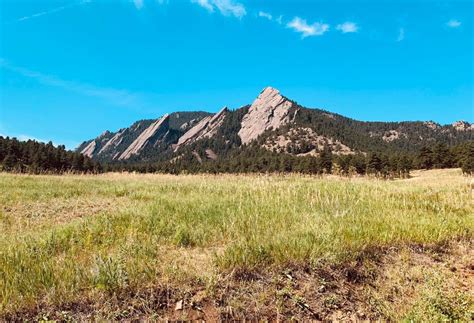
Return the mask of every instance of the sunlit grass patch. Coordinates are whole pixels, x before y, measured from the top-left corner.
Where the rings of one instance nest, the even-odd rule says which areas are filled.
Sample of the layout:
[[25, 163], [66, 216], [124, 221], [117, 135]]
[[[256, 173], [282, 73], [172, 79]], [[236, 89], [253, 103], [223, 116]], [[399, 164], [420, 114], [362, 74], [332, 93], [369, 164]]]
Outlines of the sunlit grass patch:
[[368, 252], [409, 245], [441, 245], [453, 240], [472, 240], [474, 226], [474, 207], [469, 186], [458, 170], [424, 172], [408, 180], [386, 181], [366, 179], [319, 178], [299, 175], [195, 176], [108, 174], [97, 176], [28, 176], [0, 174], [0, 312], [7, 313], [38, 306], [53, 306], [86, 297], [90, 298], [166, 283], [196, 281], [206, 284], [237, 269], [247, 271], [272, 271], [290, 265], [312, 266], [320, 263], [339, 264], [350, 261]]

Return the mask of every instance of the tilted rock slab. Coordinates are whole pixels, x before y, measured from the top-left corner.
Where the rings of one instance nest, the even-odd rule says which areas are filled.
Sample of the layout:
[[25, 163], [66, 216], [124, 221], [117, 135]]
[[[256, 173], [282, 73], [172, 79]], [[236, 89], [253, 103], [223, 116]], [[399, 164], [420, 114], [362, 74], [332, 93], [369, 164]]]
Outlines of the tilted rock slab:
[[216, 134], [219, 128], [222, 124], [226, 115], [228, 110], [227, 107], [223, 107], [216, 115], [206, 117], [200, 121], [183, 135], [179, 139], [175, 151], [179, 149], [181, 146], [192, 143], [198, 140], [205, 138], [210, 138]]
[[259, 136], [268, 129], [276, 129], [289, 122], [290, 121], [289, 110], [293, 105], [293, 103], [281, 95], [279, 91], [271, 87], [266, 87], [260, 94], [250, 107], [248, 113], [243, 117], [239, 134], [242, 144], [247, 144]]
[[96, 148], [96, 144], [95, 140], [92, 140], [80, 153], [87, 157], [92, 158], [94, 154], [94, 152]]
[[99, 155], [105, 152], [109, 149], [113, 149], [119, 145], [122, 141], [123, 139], [122, 135], [123, 135], [124, 130], [122, 130], [118, 132], [99, 150], [98, 155]]
[[153, 123], [139, 135], [125, 151], [120, 155], [118, 159], [121, 160], [130, 158], [133, 155], [137, 154], [148, 144], [149, 140], [165, 127], [167, 132], [168, 128], [169, 115], [167, 114]]

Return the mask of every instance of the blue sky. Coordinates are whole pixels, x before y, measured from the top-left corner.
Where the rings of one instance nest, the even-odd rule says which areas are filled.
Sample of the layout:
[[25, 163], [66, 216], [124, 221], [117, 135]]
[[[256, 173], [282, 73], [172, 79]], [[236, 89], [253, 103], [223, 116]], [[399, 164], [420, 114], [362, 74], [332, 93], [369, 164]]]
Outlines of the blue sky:
[[139, 119], [156, 118], [167, 112], [190, 110], [218, 111], [224, 104], [234, 109], [251, 102], [266, 85], [276, 87], [285, 95], [306, 106], [322, 108], [361, 120], [433, 120], [444, 124], [459, 120], [474, 122], [473, 1], [386, 0], [342, 1], [305, 0], [253, 1], [237, 0], [0, 0], [0, 134], [25, 138], [48, 140], [73, 148], [82, 141], [96, 136], [106, 129], [114, 131], [127, 126]]

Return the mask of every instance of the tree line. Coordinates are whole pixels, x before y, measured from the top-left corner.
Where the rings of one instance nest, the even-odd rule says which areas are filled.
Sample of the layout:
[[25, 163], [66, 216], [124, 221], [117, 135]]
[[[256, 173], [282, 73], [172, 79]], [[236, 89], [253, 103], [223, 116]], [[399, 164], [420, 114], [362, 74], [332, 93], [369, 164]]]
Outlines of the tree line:
[[474, 174], [474, 141], [468, 142], [450, 147], [442, 143], [422, 147], [417, 153], [382, 152], [360, 153], [342, 155], [334, 154], [329, 146], [325, 146], [318, 156], [296, 156], [284, 153], [275, 153], [256, 145], [227, 150], [225, 154], [214, 160], [207, 157], [206, 145], [195, 145], [192, 150], [186, 150], [179, 156], [170, 161], [166, 160], [150, 162], [99, 163], [77, 152], [67, 151], [63, 145], [55, 147], [51, 142], [46, 144], [30, 140], [25, 142], [12, 138], [4, 138], [0, 136], [0, 170], [11, 172], [28, 173], [63, 173], [67, 172], [84, 173], [96, 173], [114, 171], [132, 171], [145, 173], [154, 172], [178, 174], [185, 173], [283, 173], [294, 172], [308, 174], [333, 174], [346, 176], [357, 175], [371, 175], [384, 178], [407, 177], [412, 169], [424, 169], [460, 167], [465, 174]]
[[451, 168], [460, 167], [465, 174], [474, 174], [474, 141], [450, 147], [441, 143], [423, 147], [416, 153], [398, 153], [374, 152], [366, 154], [360, 153], [341, 155], [334, 154], [328, 145], [316, 156], [296, 156], [284, 153], [274, 153], [256, 145], [232, 150], [226, 155], [215, 160], [206, 158], [206, 151], [195, 146], [196, 150], [188, 151], [171, 161], [136, 163], [120, 163], [104, 164], [104, 171], [117, 171], [154, 172], [178, 174], [187, 173], [273, 173], [278, 172], [283, 173], [294, 172], [308, 174], [333, 174], [345, 176], [357, 175], [370, 175], [383, 178], [401, 178], [408, 177], [411, 170], [416, 169]]
[[102, 171], [101, 164], [79, 153], [66, 150], [65, 145], [54, 146], [52, 142], [46, 144], [32, 140], [25, 141], [21, 141], [15, 138], [4, 137], [0, 136], [0, 170], [11, 172], [39, 174], [42, 173], [52, 173], [59, 174], [67, 172], [84, 173], [98, 173]]

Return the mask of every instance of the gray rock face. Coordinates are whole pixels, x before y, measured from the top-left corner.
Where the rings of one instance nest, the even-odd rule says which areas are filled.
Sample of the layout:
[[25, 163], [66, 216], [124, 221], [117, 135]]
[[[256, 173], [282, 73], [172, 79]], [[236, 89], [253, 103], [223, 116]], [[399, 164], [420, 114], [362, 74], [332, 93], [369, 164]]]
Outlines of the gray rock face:
[[424, 126], [425, 125], [429, 128], [433, 130], [437, 130], [441, 128], [442, 127], [438, 124], [432, 121], [426, 121], [428, 122], [424, 122]]
[[243, 144], [247, 144], [259, 136], [268, 129], [276, 129], [289, 122], [290, 121], [289, 110], [293, 105], [293, 103], [281, 95], [279, 91], [271, 87], [266, 87], [260, 94], [250, 107], [248, 112], [243, 118], [239, 135]]
[[205, 138], [209, 138], [215, 135], [217, 131], [222, 124], [228, 110], [227, 107], [223, 107], [216, 115], [206, 117], [199, 122], [182, 136], [180, 137], [176, 146], [175, 151], [179, 149], [181, 146], [192, 143], [198, 140]]
[[[139, 154], [142, 149], [147, 145], [150, 139], [154, 136], [161, 130], [162, 130], [166, 123], [169, 119], [169, 115], [167, 114], [153, 123], [138, 136], [132, 143], [118, 158], [120, 160], [128, 159], [135, 154]], [[166, 132], [168, 127], [166, 126]]]
[[100, 155], [106, 152], [106, 151], [114, 149], [122, 142], [123, 138], [122, 136], [124, 131], [123, 130], [118, 132], [99, 150], [98, 155]]
[[80, 153], [88, 157], [93, 157], [94, 152], [96, 148], [96, 144], [95, 140], [94, 140], [90, 142]]
[[458, 131], [467, 131], [474, 130], [474, 124], [470, 124], [469, 122], [463, 121], [456, 121], [458, 122], [454, 122], [452, 125], [453, 128]]
[[382, 139], [383, 140], [386, 142], [391, 142], [395, 140], [398, 140], [402, 138], [408, 138], [408, 136], [404, 133], [397, 130], [391, 130], [387, 131], [383, 134]]
[[107, 143], [112, 135], [113, 134], [108, 131], [104, 131], [100, 136], [93, 140], [86, 142], [82, 149], [80, 151], [82, 154], [86, 156], [91, 158], [97, 155], [99, 150], [101, 150], [103, 146]]

